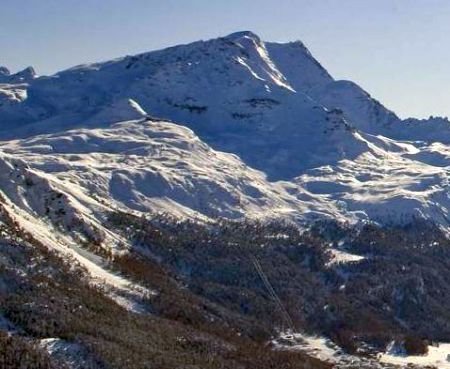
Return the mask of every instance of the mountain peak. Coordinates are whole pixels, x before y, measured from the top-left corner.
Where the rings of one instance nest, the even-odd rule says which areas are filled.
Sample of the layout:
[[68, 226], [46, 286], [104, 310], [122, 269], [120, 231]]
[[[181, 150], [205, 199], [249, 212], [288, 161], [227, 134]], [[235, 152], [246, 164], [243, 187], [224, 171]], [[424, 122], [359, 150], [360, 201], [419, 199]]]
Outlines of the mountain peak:
[[29, 66], [27, 67], [21, 71], [17, 73], [17, 75], [26, 78], [35, 78], [37, 75], [35, 69], [31, 66]]
[[11, 82], [27, 82], [36, 78], [37, 76], [35, 69], [31, 66], [30, 66], [13, 75], [8, 75], [9, 78], [10, 76]]
[[261, 41], [260, 37], [253, 32], [251, 31], [238, 31], [225, 36], [225, 38], [232, 40], [237, 40], [245, 38], [249, 38], [259, 42], [260, 41]]
[[9, 70], [9, 69], [4, 66], [0, 66], [0, 76], [9, 76], [11, 74]]

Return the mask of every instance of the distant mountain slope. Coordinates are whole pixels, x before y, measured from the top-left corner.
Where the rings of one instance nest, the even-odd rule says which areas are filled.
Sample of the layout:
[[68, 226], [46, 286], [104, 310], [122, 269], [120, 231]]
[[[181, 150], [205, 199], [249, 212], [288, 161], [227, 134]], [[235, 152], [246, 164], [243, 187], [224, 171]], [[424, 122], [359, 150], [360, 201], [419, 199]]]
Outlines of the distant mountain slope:
[[[303, 219], [303, 213], [337, 215], [350, 219], [398, 219], [419, 215], [445, 223], [444, 211], [435, 209], [429, 197], [438, 196], [437, 207], [447, 208], [445, 177], [446, 153], [429, 143], [399, 142], [395, 139], [433, 142], [437, 137], [445, 142], [448, 135], [446, 120], [419, 121], [413, 120], [402, 121], [353, 82], [334, 80], [301, 42], [279, 43], [264, 42], [252, 32], [244, 31], [213, 40], [201, 41], [105, 62], [78, 66], [49, 77], [30, 78], [16, 84], [7, 70], [2, 68], [2, 76], [7, 83], [0, 85], [0, 137], [7, 139], [30, 137], [25, 141], [3, 145], [4, 149], [13, 154], [26, 147], [26, 160], [34, 163], [36, 157], [42, 157], [40, 165], [46, 171], [45, 160], [54, 160], [54, 144], [72, 154], [78, 151], [91, 154], [114, 148], [120, 160], [129, 160], [127, 145], [115, 146], [119, 135], [126, 135], [133, 149], [143, 140], [152, 140], [137, 122], [148, 116], [164, 117], [191, 128], [202, 142], [200, 146], [186, 146], [182, 153], [199, 162], [164, 179], [156, 174], [114, 174], [116, 185], [104, 189], [103, 197], [121, 195], [121, 202], [141, 210], [153, 206], [167, 208], [169, 199], [189, 211], [235, 217], [252, 214], [278, 214], [281, 207]], [[208, 144], [218, 156], [217, 173], [205, 172], [210, 178], [211, 200], [207, 200], [196, 167], [209, 168], [211, 149], [202, 151]], [[236, 184], [254, 180], [254, 172], [265, 190], [255, 197]], [[227, 168], [230, 160], [217, 151], [236, 154], [242, 162], [235, 162], [225, 178], [219, 168]], [[192, 140], [178, 129], [173, 141], [180, 145]], [[149, 162], [156, 159], [145, 148], [141, 157]], [[114, 123], [131, 120], [135, 122], [109, 130]], [[171, 161], [178, 162], [184, 157], [176, 149]], [[395, 181], [400, 170], [405, 181]], [[93, 170], [90, 175], [101, 181]], [[53, 136], [31, 137], [49, 133]], [[234, 168], [245, 166], [243, 172]], [[104, 178], [112, 175], [107, 170]], [[283, 185], [270, 182], [284, 181]]]
[[[281, 217], [286, 216], [302, 218], [339, 215], [332, 204], [325, 204], [319, 198], [298, 190], [295, 197], [289, 194], [283, 185], [269, 182], [262, 173], [249, 168], [235, 155], [215, 151], [186, 128], [172, 123], [149, 120], [138, 120], [120, 123], [103, 128], [81, 129], [57, 134], [37, 136], [29, 139], [0, 143], [1, 156], [5, 166], [23, 168], [17, 175], [20, 179], [28, 173], [40, 177], [39, 181], [29, 180], [34, 184], [45, 182], [55, 183], [77, 202], [83, 204], [87, 209], [75, 208], [74, 212], [89, 213], [102, 204], [110, 204], [111, 209], [123, 208], [144, 212], [154, 210], [165, 211], [182, 216], [202, 215], [212, 217], [220, 216], [229, 218], [256, 217], [266, 214], [271, 217]], [[40, 192], [45, 190], [41, 185], [24, 187], [30, 191], [18, 190], [19, 182], [9, 171], [5, 169], [3, 190], [11, 199], [17, 199], [17, 205], [30, 207], [32, 211], [47, 215]], [[28, 193], [34, 193], [33, 199], [20, 197], [19, 193]]]
[[[250, 168], [235, 155], [214, 150], [201, 140], [190, 130], [180, 125], [145, 118], [137, 120], [73, 130], [0, 143], [1, 157], [9, 166], [16, 165], [24, 171], [40, 178], [38, 183], [56, 183], [77, 203], [84, 204], [82, 208], [76, 207], [70, 213], [90, 213], [103, 204], [109, 204], [111, 209], [145, 212], [155, 210], [164, 211], [184, 217], [269, 218], [286, 218], [305, 223], [322, 218], [350, 221], [367, 220], [400, 223], [408, 222], [417, 217], [429, 219], [444, 226], [448, 225], [447, 212], [450, 207], [446, 166], [450, 165], [450, 149], [442, 145], [416, 146], [337, 127], [331, 134], [342, 153], [326, 152], [329, 146], [316, 148], [312, 145], [297, 149], [306, 160], [314, 160], [313, 153], [306, 151], [315, 149], [314, 155], [321, 155], [320, 160], [331, 163], [306, 171], [291, 181], [272, 182], [261, 172]], [[2, 186], [3, 192], [20, 206], [46, 216], [43, 193], [49, 185], [28, 187], [34, 198], [23, 199], [19, 194], [30, 192], [17, 189], [18, 181], [9, 179]], [[120, 111], [134, 115], [141, 110], [135, 106]], [[348, 134], [352, 138], [353, 146], [344, 146], [341, 142]], [[6, 170], [3, 174], [7, 178], [12, 175]], [[101, 216], [96, 222], [101, 224]]]
[[251, 32], [240, 32], [219, 39], [179, 46], [163, 50], [103, 63], [75, 67], [52, 76], [39, 78], [23, 90], [26, 98], [17, 100], [12, 96], [14, 87], [7, 87], [9, 103], [0, 108], [0, 114], [6, 117], [1, 135], [6, 138], [56, 131], [95, 122], [115, 122], [136, 117], [105, 116], [105, 110], [131, 98], [150, 114], [171, 119], [189, 126], [207, 143], [220, 150], [234, 153], [240, 156], [246, 164], [263, 171], [272, 179], [290, 179], [310, 168], [335, 162], [343, 158], [343, 153], [354, 157], [361, 152], [360, 143], [346, 127], [345, 113], [341, 114], [333, 107], [327, 111], [320, 99], [316, 101], [306, 94], [334, 83], [332, 79], [301, 43], [283, 44], [266, 44]]

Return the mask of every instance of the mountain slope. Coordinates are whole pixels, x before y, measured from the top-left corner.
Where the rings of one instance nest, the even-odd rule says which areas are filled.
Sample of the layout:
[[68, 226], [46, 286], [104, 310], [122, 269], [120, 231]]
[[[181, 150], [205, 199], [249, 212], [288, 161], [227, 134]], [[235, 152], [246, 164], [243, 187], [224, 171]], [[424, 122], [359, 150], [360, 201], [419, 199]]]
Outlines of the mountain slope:
[[[446, 151], [433, 149], [429, 144], [403, 143], [394, 139], [433, 141], [437, 134], [445, 141], [446, 122], [437, 120], [432, 122], [402, 121], [353, 82], [335, 81], [300, 42], [284, 44], [265, 42], [248, 30], [214, 40], [202, 41], [101, 63], [78, 66], [49, 77], [36, 78], [25, 83], [1, 85], [0, 114], [3, 118], [0, 133], [2, 138], [31, 137], [17, 146], [28, 147], [25, 160], [29, 161], [33, 151], [40, 154], [42, 163], [55, 157], [43, 153], [74, 154], [70, 151], [107, 152], [119, 141], [118, 135], [128, 135], [131, 149], [150, 137], [146, 133], [136, 132], [138, 124], [133, 123], [123, 131], [107, 128], [116, 122], [144, 119], [147, 115], [166, 117], [188, 127], [218, 155], [217, 168], [227, 168], [230, 161], [216, 151], [234, 153], [244, 162], [233, 166], [247, 166], [243, 172], [232, 168], [223, 179], [221, 172], [200, 174], [195, 168], [208, 167], [210, 151], [204, 150], [195, 166], [189, 166], [176, 177], [172, 174], [165, 177], [152, 173], [121, 173], [119, 167], [113, 173], [111, 182], [90, 169], [83, 169], [102, 183], [102, 197], [120, 197], [120, 203], [141, 210], [154, 206], [182, 213], [193, 211], [206, 215], [220, 215], [234, 218], [254, 213], [271, 215], [289, 212], [296, 219], [304, 219], [303, 213], [355, 219], [398, 220], [420, 215], [446, 225], [444, 214], [447, 208], [445, 177]], [[254, 177], [251, 168], [261, 171], [257, 176], [265, 191], [241, 188], [236, 184]], [[205, 186], [194, 179], [210, 174], [207, 195], [203, 195]], [[173, 139], [183, 145], [192, 138], [183, 133]], [[188, 145], [183, 154], [196, 158], [195, 148]], [[117, 146], [117, 156], [127, 155], [129, 148]], [[182, 160], [183, 155], [172, 150], [174, 163]], [[67, 147], [68, 153], [55, 151], [52, 145]], [[147, 148], [139, 156], [154, 161]], [[15, 153], [20, 148], [7, 144], [6, 152]], [[53, 136], [30, 138], [35, 135], [53, 132]], [[77, 127], [84, 131], [65, 133]], [[395, 181], [400, 172], [404, 181]], [[85, 180], [80, 187], [91, 186]], [[377, 178], [378, 182], [363, 178]], [[283, 184], [269, 183], [282, 180]], [[381, 134], [392, 138], [376, 137]]]
[[[185, 368], [187, 363], [204, 368], [393, 368], [378, 361], [377, 354], [400, 347], [410, 353], [426, 353], [428, 341], [450, 341], [448, 305], [450, 300], [448, 234], [450, 205], [448, 174], [450, 155], [448, 119], [402, 120], [353, 82], [334, 80], [300, 41], [286, 44], [265, 42], [252, 32], [246, 31], [215, 39], [68, 69], [51, 76], [36, 76], [32, 68], [15, 75], [0, 67], [0, 338], [9, 355], [25, 352], [46, 367], [82, 367], [88, 364], [95, 368]], [[431, 356], [420, 362], [437, 363]]]
[[[249, 168], [234, 155], [215, 151], [205, 144], [188, 129], [171, 123], [146, 119], [119, 123], [103, 128], [81, 129], [57, 134], [37, 136], [24, 140], [14, 140], [0, 144], [4, 161], [9, 163], [14, 155], [24, 170], [35, 171], [46, 180], [54, 181], [79, 202], [89, 207], [101, 201], [113, 207], [145, 212], [156, 209], [184, 216], [199, 214], [211, 217], [219, 216], [231, 218], [254, 217], [266, 213], [269, 217], [286, 216], [310, 217], [332, 216], [335, 210], [332, 205], [322, 203], [320, 199], [299, 190], [295, 198], [287, 192], [283, 185], [269, 182], [262, 173]], [[31, 210], [43, 214], [43, 205], [36, 205]], [[18, 197], [16, 188], [7, 193], [10, 198]], [[30, 189], [37, 193], [42, 190], [32, 185]], [[12, 186], [4, 184], [4, 192]], [[34, 203], [27, 199], [28, 207]]]
[[[139, 211], [154, 206], [182, 213], [193, 211], [206, 215], [219, 215], [233, 218], [251, 214], [270, 215], [288, 212], [296, 219], [304, 219], [303, 213], [353, 219], [399, 220], [420, 215], [444, 225], [447, 206], [445, 181], [447, 161], [446, 151], [430, 144], [437, 135], [445, 142], [447, 127], [445, 120], [422, 122], [414, 120], [402, 121], [353, 82], [335, 81], [300, 42], [284, 44], [265, 42], [251, 32], [245, 31], [214, 39], [99, 63], [78, 66], [49, 77], [39, 77], [20, 84], [9, 83], [0, 86], [1, 138], [31, 137], [26, 141], [16, 143], [28, 160], [34, 163], [36, 157], [42, 156], [42, 162], [54, 159], [50, 152], [66, 155], [85, 150], [85, 154], [99, 150], [99, 156], [88, 159], [92, 163], [119, 141], [118, 135], [128, 135], [130, 148], [125, 145], [117, 147], [117, 157], [123, 156], [149, 138], [147, 133], [137, 132], [137, 121], [123, 131], [107, 128], [117, 122], [143, 119], [147, 116], [159, 116], [171, 119], [192, 129], [201, 141], [216, 151], [204, 150], [202, 145], [186, 145], [194, 139], [179, 131], [173, 141], [187, 146], [182, 153], [170, 149], [173, 161], [178, 162], [188, 155], [198, 161], [176, 176], [141, 172], [123, 174], [118, 166], [114, 172], [101, 174], [88, 168], [82, 170], [102, 183], [102, 197], [120, 197], [120, 203]], [[265, 191], [240, 187], [237, 183], [254, 180], [251, 168], [261, 171], [257, 176]], [[228, 168], [230, 160], [217, 151], [236, 154], [243, 163], [234, 163], [224, 179], [219, 168]], [[207, 167], [212, 151], [217, 155], [216, 173], [199, 173], [196, 168]], [[139, 156], [149, 161], [154, 159], [147, 147]], [[14, 154], [19, 148], [7, 143], [4, 150]], [[195, 179], [210, 175], [209, 183], [204, 184]], [[79, 185], [83, 188], [91, 186], [85, 181]], [[31, 138], [46, 133], [54, 136]], [[58, 152], [63, 145], [69, 152]], [[49, 171], [43, 163], [38, 163], [45, 171]], [[77, 127], [81, 132], [66, 131]], [[1, 74], [10, 79], [9, 71]], [[412, 139], [429, 143], [408, 142]], [[247, 166], [243, 171], [234, 168]], [[398, 175], [405, 179], [396, 182]]]
[[[98, 122], [106, 107], [115, 106], [131, 98], [149, 114], [168, 118], [191, 127], [200, 138], [216, 149], [237, 154], [248, 165], [265, 172], [271, 180], [291, 179], [306, 169], [335, 162], [343, 158], [342, 154], [356, 156], [363, 150], [339, 112], [329, 110], [304, 93], [333, 81], [302, 44], [266, 44], [251, 32], [241, 32], [219, 39], [185, 45], [104, 63], [76, 67], [49, 77], [39, 78], [26, 88], [27, 98], [4, 108], [3, 114], [8, 118], [2, 126], [1, 136], [8, 138], [50, 132]], [[292, 83], [280, 72], [287, 69], [293, 79]], [[125, 119], [115, 114], [108, 117], [113, 122]], [[291, 69], [288, 62], [292, 58], [300, 64]], [[127, 119], [136, 119], [130, 115]]]

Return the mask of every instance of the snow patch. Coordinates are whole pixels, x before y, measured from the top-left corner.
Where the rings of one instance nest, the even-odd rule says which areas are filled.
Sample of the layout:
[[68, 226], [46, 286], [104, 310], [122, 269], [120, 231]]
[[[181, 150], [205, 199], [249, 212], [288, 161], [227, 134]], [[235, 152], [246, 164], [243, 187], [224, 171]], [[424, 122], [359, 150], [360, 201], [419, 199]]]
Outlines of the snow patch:
[[439, 369], [446, 369], [450, 368], [450, 343], [440, 343], [436, 346], [429, 346], [428, 349], [429, 350], [427, 355], [419, 356], [409, 356], [397, 354], [393, 352], [388, 352], [380, 355], [380, 361], [384, 363], [388, 363], [398, 365], [404, 367], [408, 365], [427, 366], [435, 367]]
[[327, 263], [328, 266], [351, 263], [355, 263], [365, 259], [365, 257], [363, 256], [358, 255], [349, 253], [345, 251], [331, 248], [330, 247], [329, 251], [331, 255], [331, 260]]
[[48, 352], [51, 358], [66, 365], [70, 369], [85, 369], [90, 367], [94, 367], [95, 362], [84, 347], [77, 343], [70, 342], [57, 338], [48, 338], [39, 340], [39, 346]]

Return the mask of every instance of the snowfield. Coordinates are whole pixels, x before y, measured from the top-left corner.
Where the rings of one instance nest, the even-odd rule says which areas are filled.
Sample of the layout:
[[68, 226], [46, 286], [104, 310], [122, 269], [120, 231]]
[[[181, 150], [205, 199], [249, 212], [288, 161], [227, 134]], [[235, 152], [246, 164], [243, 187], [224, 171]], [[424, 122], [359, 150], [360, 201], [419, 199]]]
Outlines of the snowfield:
[[417, 217], [430, 219], [443, 226], [448, 226], [449, 199], [448, 195], [449, 135], [448, 120], [435, 118], [429, 121], [401, 120], [353, 82], [335, 81], [300, 41], [284, 44], [265, 42], [252, 32], [238, 32], [222, 38], [194, 43], [105, 62], [78, 66], [49, 77], [38, 77], [29, 70], [20, 78], [3, 69], [3, 83], [0, 87], [1, 151], [23, 161], [61, 185], [83, 206], [101, 208], [105, 203], [141, 212], [150, 210], [167, 211], [180, 216], [221, 216], [229, 218], [284, 216], [300, 222], [325, 217], [355, 222], [373, 220], [383, 223], [402, 223]]
[[[348, 221], [373, 220], [384, 222], [405, 222], [415, 217], [424, 217], [446, 226], [449, 205], [447, 169], [444, 165], [449, 159], [442, 144], [419, 146], [409, 142], [399, 142], [379, 136], [355, 133], [354, 137], [365, 150], [353, 160], [343, 159], [335, 164], [309, 170], [292, 181], [270, 181], [263, 172], [252, 169], [234, 155], [214, 150], [187, 128], [172, 123], [147, 119], [140, 119], [101, 127], [79, 129], [0, 143], [0, 148], [5, 155], [13, 155], [38, 172], [41, 178], [48, 178], [63, 188], [80, 207], [95, 208], [81, 210], [82, 214], [94, 212], [108, 203], [118, 208], [141, 212], [157, 209], [181, 216], [196, 216], [237, 218], [248, 217], [285, 217], [302, 222], [322, 217], [337, 218]], [[432, 165], [433, 160], [439, 163]]]
[[388, 363], [398, 365], [404, 367], [410, 365], [420, 366], [423, 367], [427, 366], [431, 367], [435, 367], [439, 369], [446, 369], [450, 368], [450, 344], [445, 343], [441, 343], [436, 346], [429, 346], [429, 351], [427, 355], [421, 356], [411, 356], [401, 355], [389, 352], [381, 355], [379, 360], [383, 363]]
[[180, 216], [221, 216], [231, 218], [250, 216], [258, 217], [264, 214], [271, 217], [290, 215], [319, 216], [333, 213], [336, 209], [306, 192], [297, 191], [295, 198], [288, 192], [283, 184], [269, 182], [264, 174], [248, 167], [234, 155], [215, 151], [193, 134], [189, 129], [172, 123], [147, 120], [120, 123], [103, 128], [74, 130], [58, 134], [38, 136], [28, 139], [0, 143], [0, 147], [5, 154], [20, 157], [29, 166], [70, 194], [83, 214], [94, 212], [108, 204], [118, 208], [142, 212], [156, 209], [173, 213]]

